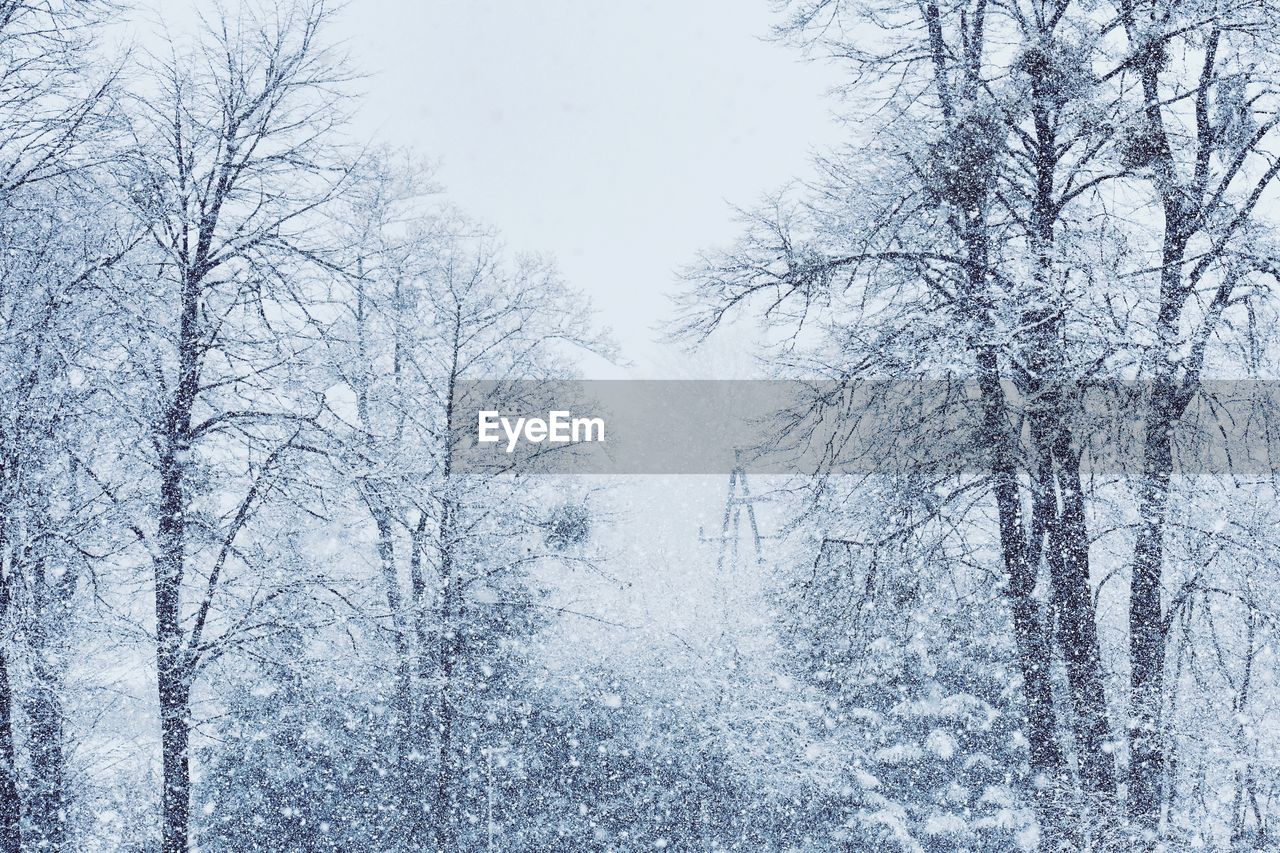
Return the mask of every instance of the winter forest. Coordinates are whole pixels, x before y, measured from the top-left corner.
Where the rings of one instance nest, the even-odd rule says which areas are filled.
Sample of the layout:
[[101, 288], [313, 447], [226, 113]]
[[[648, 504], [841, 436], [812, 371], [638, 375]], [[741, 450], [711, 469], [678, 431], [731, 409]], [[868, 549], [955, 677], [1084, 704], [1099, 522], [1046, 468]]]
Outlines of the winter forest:
[[[1270, 458], [1204, 471], [1188, 436], [1234, 392], [1276, 378], [1280, 264], [1280, 6], [1258, 0], [738, 0], [762, 26], [734, 41], [830, 76], [820, 95], [830, 137], [799, 140], [805, 165], [713, 199], [722, 220], [644, 289], [662, 298], [661, 317], [617, 323], [610, 283], [567, 276], [552, 245], [512, 245], [437, 168], [437, 152], [386, 140], [356, 119], [381, 85], [342, 22], [387, 12], [372, 0], [178, 0], [159, 12], [109, 0], [0, 0], [0, 851], [1247, 851], [1280, 849], [1280, 469]], [[773, 430], [780, 440], [813, 440], [804, 417], [858, 420], [841, 388], [893, 388], [875, 404], [883, 469], [849, 471], [822, 454], [786, 473], [570, 475], [535, 454], [490, 471], [457, 466], [472, 380], [487, 380], [516, 407], [528, 381], [639, 376], [628, 334], [673, 354], [646, 378], [790, 380], [813, 393]], [[947, 389], [966, 388], [980, 428], [958, 435], [929, 420]], [[675, 38], [713, 39], [667, 8], [620, 5]], [[795, 136], [780, 90], [761, 89], [755, 115], [778, 136]], [[600, 67], [636, 61], [622, 26], [599, 33]], [[1232, 413], [1269, 434], [1280, 415], [1257, 393]], [[478, 151], [520, 151], [537, 140], [467, 130]], [[619, 275], [656, 248], [639, 234], [619, 234]], [[572, 175], [555, 174], [525, 215], [576, 189]], [[662, 98], [621, 91], [616, 105], [659, 113]], [[500, 90], [454, 92], [501, 117]], [[620, 177], [650, 157], [637, 142], [613, 161]], [[751, 74], [714, 48], [706, 74]], [[427, 28], [447, 4], [423, 3], [411, 20]], [[670, 208], [708, 203], [692, 183]], [[1115, 395], [1113, 406], [1088, 407], [1084, 388]], [[1125, 452], [1100, 465], [1096, 448], [1124, 440]], [[661, 86], [665, 56], [652, 55], [644, 72]], [[492, 20], [529, 11], [487, 2]]]

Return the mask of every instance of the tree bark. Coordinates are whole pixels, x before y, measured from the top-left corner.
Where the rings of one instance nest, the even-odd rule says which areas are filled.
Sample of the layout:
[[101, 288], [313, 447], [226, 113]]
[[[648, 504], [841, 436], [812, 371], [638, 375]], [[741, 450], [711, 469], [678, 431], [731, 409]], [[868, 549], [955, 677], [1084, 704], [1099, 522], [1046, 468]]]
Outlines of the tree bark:
[[192, 675], [181, 619], [182, 587], [187, 558], [186, 473], [191, 442], [191, 415], [199, 384], [200, 339], [197, 331], [199, 312], [199, 280], [192, 270], [184, 279], [178, 341], [178, 366], [177, 379], [160, 437], [160, 482], [158, 550], [154, 563], [158, 695], [161, 714], [163, 783], [162, 804], [162, 853], [184, 853], [188, 849], [190, 784], [189, 749], [189, 698]]
[[999, 379], [995, 352], [987, 348], [979, 355], [979, 387], [997, 511], [1000, 545], [1007, 582], [1005, 594], [1012, 616], [1016, 654], [1022, 678], [1030, 765], [1034, 780], [1036, 810], [1046, 838], [1046, 850], [1063, 848], [1063, 833], [1067, 831], [1059, 796], [1063, 782], [1064, 760], [1056, 735], [1057, 724], [1050, 676], [1051, 646], [1040, 606], [1033, 593], [1036, 582], [1036, 564], [1029, 561], [1015, 462], [1005, 421], [1006, 407]]
[[[0, 852], [5, 853], [18, 853], [21, 846], [21, 803], [19, 795], [13, 722], [13, 697], [8, 668], [8, 644], [0, 642]], [[9, 580], [7, 572], [0, 576], [0, 624], [8, 624]], [[0, 561], [4, 560], [4, 537], [0, 534]]]
[[161, 707], [163, 790], [162, 815], [162, 853], [186, 853], [189, 841], [189, 807], [191, 786], [189, 760], [189, 696], [184, 672], [162, 664], [159, 689]]
[[461, 598], [455, 563], [455, 539], [458, 508], [452, 492], [454, 487], [452, 469], [454, 415], [460, 367], [461, 335], [461, 306], [455, 305], [450, 367], [446, 387], [444, 421], [445, 427], [445, 444], [441, 480], [442, 495], [438, 536], [440, 569], [439, 618], [439, 668], [441, 683], [438, 705], [438, 743], [436, 845], [438, 851], [458, 850], [459, 804], [457, 787], [460, 782], [453, 744], [455, 704], [454, 670], [459, 655], [458, 632], [461, 628]]
[[65, 654], [61, 645], [65, 630], [66, 597], [70, 592], [65, 579], [51, 583], [40, 560], [33, 563], [34, 611], [26, 622], [33, 681], [29, 694], [24, 702], [28, 727], [28, 751], [31, 768], [31, 780], [27, 814], [28, 843], [45, 850], [61, 850], [66, 840], [65, 742], [63, 697]]
[[1175, 377], [1180, 318], [1187, 295], [1181, 270], [1188, 246], [1187, 217], [1195, 211], [1187, 209], [1160, 112], [1157, 71], [1145, 68], [1143, 82], [1148, 122], [1157, 129], [1156, 186], [1162, 198], [1164, 229], [1155, 344], [1151, 358], [1152, 392], [1147, 410], [1138, 505], [1139, 519], [1130, 583], [1129, 627], [1130, 635], [1130, 758], [1128, 811], [1131, 821], [1152, 836], [1158, 833], [1163, 805], [1164, 749], [1162, 727], [1164, 688], [1165, 635], [1162, 596], [1164, 557], [1164, 534], [1172, 473], [1172, 432], [1185, 407], [1188, 391]]
[[1089, 574], [1089, 543], [1078, 457], [1071, 448], [1070, 432], [1062, 425], [1065, 414], [1057, 389], [1047, 390], [1049, 414], [1039, 413], [1032, 421], [1041, 445], [1036, 500], [1043, 504], [1044, 534], [1047, 540], [1046, 555], [1058, 628], [1056, 635], [1066, 672], [1071, 703], [1071, 723], [1082, 790], [1106, 811], [1115, 801], [1116, 783], [1112, 756], [1105, 747], [1111, 736], [1100, 647], [1094, 615]]
[[1035, 272], [1030, 304], [1022, 325], [1034, 331], [1024, 350], [1028, 390], [1033, 399], [1031, 419], [1032, 444], [1038, 454], [1033, 500], [1042, 504], [1042, 533], [1047, 539], [1046, 558], [1059, 629], [1056, 633], [1066, 671], [1071, 700], [1071, 723], [1082, 789], [1106, 807], [1113, 803], [1116, 793], [1113, 759], [1105, 748], [1110, 736], [1101, 654], [1092, 604], [1088, 537], [1078, 456], [1074, 453], [1062, 380], [1069, 369], [1064, 348], [1062, 296], [1055, 289], [1056, 226], [1061, 212], [1057, 192], [1062, 153], [1058, 138], [1055, 81], [1044, 79], [1045, 69], [1033, 64], [1026, 69], [1031, 77], [1032, 149], [1034, 162], [1035, 185], [1028, 237]]
[[1172, 466], [1168, 389], [1159, 382], [1153, 392], [1153, 417], [1148, 421], [1138, 504], [1139, 521], [1131, 579], [1129, 618], [1131, 679], [1129, 813], [1132, 820], [1151, 833], [1158, 830], [1163, 799], [1164, 751], [1162, 727], [1165, 645], [1164, 617], [1161, 596], [1164, 558], [1163, 538]]
[[155, 603], [157, 626], [157, 682], [161, 721], [163, 782], [162, 799], [162, 853], [184, 853], [187, 849], [190, 793], [188, 700], [189, 696], [189, 672], [184, 660], [183, 632], [180, 623], [180, 588], [183, 569], [185, 530], [182, 522], [181, 475], [178, 466], [170, 459], [163, 476], [160, 533], [160, 552], [155, 562]]

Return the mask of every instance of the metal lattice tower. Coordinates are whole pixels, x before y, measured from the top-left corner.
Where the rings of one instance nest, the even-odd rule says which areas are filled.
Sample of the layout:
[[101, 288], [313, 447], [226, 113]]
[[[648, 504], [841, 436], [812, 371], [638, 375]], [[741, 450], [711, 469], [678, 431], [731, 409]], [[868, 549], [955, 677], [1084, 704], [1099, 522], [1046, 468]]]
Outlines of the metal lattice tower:
[[727, 571], [733, 574], [739, 565], [743, 515], [745, 514], [751, 537], [756, 567], [764, 565], [764, 540], [777, 537], [762, 535], [755, 510], [755, 503], [768, 500], [766, 496], [756, 496], [752, 494], [746, 470], [741, 461], [740, 453], [735, 453], [735, 466], [730, 475], [720, 534], [716, 537], [707, 537], [703, 527], [699, 526], [699, 539], [703, 542], [713, 542], [718, 544], [716, 575], [724, 580]]

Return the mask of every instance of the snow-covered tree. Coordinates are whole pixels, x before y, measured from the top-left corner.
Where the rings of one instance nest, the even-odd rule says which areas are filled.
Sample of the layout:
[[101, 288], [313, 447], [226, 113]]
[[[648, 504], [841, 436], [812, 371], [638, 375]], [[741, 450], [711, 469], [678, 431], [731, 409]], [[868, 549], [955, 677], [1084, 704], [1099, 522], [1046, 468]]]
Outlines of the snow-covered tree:
[[[132, 135], [127, 194], [148, 236], [133, 260], [129, 290], [119, 296], [129, 313], [121, 380], [129, 387], [127, 406], [136, 426], [136, 456], [130, 486], [146, 488], [150, 511], [137, 521], [153, 564], [155, 649], [163, 747], [163, 850], [176, 852], [189, 846], [191, 698], [201, 669], [225, 651], [270, 628], [254, 612], [272, 593], [253, 578], [252, 551], [242, 544], [262, 506], [282, 498], [297, 455], [309, 453], [307, 431], [319, 415], [319, 391], [301, 382], [299, 356], [308, 344], [304, 286], [324, 247], [313, 242], [318, 212], [345, 176], [334, 137], [341, 120], [343, 72], [320, 35], [329, 13], [323, 3], [301, 4], [224, 13], [212, 20], [194, 44], [151, 59], [144, 87], [132, 99]], [[247, 576], [249, 587], [227, 591]]]

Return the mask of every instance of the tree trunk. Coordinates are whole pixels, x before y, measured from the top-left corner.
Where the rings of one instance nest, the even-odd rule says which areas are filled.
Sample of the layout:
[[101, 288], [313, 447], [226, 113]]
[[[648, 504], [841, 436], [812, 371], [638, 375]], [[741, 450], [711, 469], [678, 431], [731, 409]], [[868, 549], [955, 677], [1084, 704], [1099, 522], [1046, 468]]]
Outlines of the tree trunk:
[[[430, 748], [430, 735], [427, 729], [427, 722], [432, 716], [427, 697], [422, 695], [423, 686], [432, 683], [431, 660], [427, 614], [425, 600], [426, 586], [422, 564], [422, 539], [429, 517], [423, 512], [410, 535], [409, 577], [411, 599], [407, 614], [412, 622], [412, 634], [414, 639], [412, 660], [413, 664], [410, 682], [414, 687], [410, 708], [411, 716], [408, 731], [408, 741], [417, 754], [426, 756]], [[415, 784], [416, 800], [413, 804], [411, 835], [415, 843], [422, 844], [432, 834], [427, 827], [431, 817], [430, 800], [425, 787]]]
[[1062, 152], [1057, 136], [1055, 81], [1045, 79], [1046, 68], [1028, 67], [1031, 78], [1035, 188], [1028, 236], [1035, 272], [1030, 302], [1022, 323], [1033, 332], [1024, 354], [1029, 392], [1035, 401], [1031, 417], [1032, 441], [1039, 458], [1034, 500], [1043, 503], [1040, 532], [1049, 540], [1046, 555], [1059, 630], [1057, 636], [1065, 665], [1071, 700], [1071, 722], [1082, 788], [1103, 806], [1113, 803], [1116, 792], [1113, 759], [1105, 749], [1110, 733], [1101, 656], [1092, 604], [1089, 562], [1089, 543], [1078, 457], [1072, 450], [1068, 416], [1061, 386], [1064, 370], [1070, 370], [1064, 349], [1062, 297], [1055, 286], [1056, 225], [1060, 214], [1057, 188]]
[[[8, 644], [0, 641], [0, 853], [18, 853], [21, 846], [21, 805], [19, 796], [13, 723], [13, 698], [8, 669]], [[0, 624], [7, 624], [9, 595], [7, 573], [0, 576]], [[0, 535], [0, 549], [4, 538]], [[0, 561], [5, 558], [0, 552]]]
[[418, 845], [425, 836], [422, 825], [422, 788], [419, 770], [410, 758], [420, 753], [414, 735], [413, 650], [410, 645], [403, 596], [398, 575], [393, 526], [390, 512], [376, 495], [367, 498], [377, 533], [377, 547], [387, 602], [391, 617], [393, 650], [395, 658], [395, 692], [392, 702], [392, 737], [396, 752], [394, 763], [397, 772], [400, 816], [411, 843]]
[[979, 359], [979, 388], [983, 406], [984, 430], [990, 457], [990, 467], [997, 507], [999, 539], [1007, 581], [1005, 594], [1012, 616], [1016, 652], [1023, 681], [1023, 692], [1031, 771], [1034, 777], [1036, 809], [1046, 838], [1045, 850], [1062, 848], [1060, 837], [1066, 830], [1060, 800], [1064, 762], [1056, 736], [1056, 720], [1050, 676], [1051, 646], [1039, 604], [1033, 593], [1036, 581], [1036, 564], [1029, 561], [1014, 459], [1007, 432], [1004, 397], [998, 377], [995, 352], [988, 349], [981, 353]]
[[395, 718], [393, 725], [398, 746], [405, 754], [412, 749], [408, 734], [411, 729], [412, 688], [411, 683], [412, 661], [405, 622], [404, 605], [396, 564], [394, 534], [390, 512], [375, 499], [371, 498], [371, 510], [377, 533], [377, 547], [392, 626], [393, 644], [396, 657], [396, 691], [393, 707]]
[[989, 289], [990, 239], [986, 229], [985, 197], [963, 234], [972, 339], [970, 345], [975, 352], [983, 422], [982, 437], [986, 443], [997, 511], [999, 542], [1007, 581], [1005, 591], [1013, 622], [1016, 652], [1022, 677], [1030, 766], [1034, 779], [1033, 800], [1047, 850], [1069, 849], [1072, 832], [1063, 805], [1065, 763], [1058, 739], [1051, 676], [1052, 647], [1050, 635], [1034, 592], [1039, 566], [1030, 556], [1018, 481], [1017, 456], [1010, 430], [993, 323], [993, 306]]
[[1106, 810], [1117, 795], [1113, 760], [1105, 745], [1111, 738], [1100, 647], [1094, 615], [1089, 574], [1089, 544], [1078, 458], [1070, 447], [1070, 435], [1062, 425], [1062, 407], [1055, 402], [1053, 437], [1042, 460], [1039, 485], [1046, 508], [1047, 559], [1058, 626], [1057, 636], [1066, 671], [1072, 706], [1071, 720], [1082, 789]]
[[184, 853], [188, 848], [190, 781], [189, 758], [189, 702], [190, 674], [183, 642], [185, 637], [180, 623], [181, 586], [185, 560], [185, 534], [182, 467], [171, 450], [162, 460], [159, 540], [159, 552], [154, 562], [157, 633], [157, 682], [161, 721], [163, 782], [162, 803], [162, 853]]
[[158, 506], [157, 551], [153, 564], [154, 574], [157, 654], [157, 688], [161, 715], [163, 783], [162, 802], [162, 853], [184, 853], [188, 849], [190, 785], [189, 748], [190, 722], [189, 699], [193, 673], [182, 622], [182, 591], [187, 555], [187, 468], [191, 451], [192, 413], [199, 388], [200, 340], [199, 333], [200, 279], [192, 269], [183, 278], [178, 335], [178, 365], [176, 382], [158, 437], [160, 486]]
[[65, 630], [66, 586], [60, 583], [51, 586], [42, 566], [38, 562], [33, 568], [34, 611], [25, 623], [29, 643], [33, 682], [29, 695], [24, 703], [29, 730], [28, 747], [32, 778], [27, 809], [27, 826], [28, 844], [47, 850], [61, 850], [65, 842], [66, 801], [65, 784], [63, 681], [65, 655], [61, 645]]
[[1161, 129], [1156, 184], [1163, 197], [1164, 231], [1155, 345], [1151, 353], [1152, 389], [1147, 411], [1138, 502], [1139, 518], [1130, 583], [1129, 627], [1130, 635], [1130, 758], [1128, 811], [1130, 820], [1153, 837], [1158, 833], [1163, 806], [1164, 752], [1162, 725], [1164, 689], [1165, 634], [1162, 595], [1164, 559], [1163, 543], [1172, 473], [1172, 431], [1185, 409], [1188, 391], [1176, 378], [1180, 318], [1187, 295], [1181, 272], [1189, 237], [1183, 230], [1187, 214], [1159, 113], [1158, 89], [1153, 71], [1143, 75], [1149, 121]]
[[1164, 691], [1165, 636], [1161, 596], [1163, 563], [1163, 533], [1168, 504], [1172, 459], [1170, 436], [1172, 421], [1158, 414], [1168, 414], [1168, 390], [1158, 385], [1152, 395], [1165, 401], [1153, 400], [1153, 416], [1148, 422], [1138, 505], [1139, 521], [1131, 580], [1129, 617], [1131, 674], [1129, 816], [1138, 826], [1153, 833], [1158, 830], [1161, 810], [1164, 757], [1161, 709]]
[[453, 494], [452, 454], [455, 446], [454, 417], [457, 400], [462, 338], [461, 306], [455, 303], [451, 344], [451, 365], [446, 385], [444, 421], [446, 435], [441, 476], [442, 496], [438, 529], [439, 543], [439, 669], [441, 682], [437, 716], [438, 742], [436, 847], [439, 852], [458, 850], [459, 800], [457, 788], [460, 783], [453, 742], [455, 705], [454, 671], [459, 654], [458, 633], [462, 626], [459, 580], [456, 576], [456, 530], [458, 507]]
[[447, 538], [451, 525], [448, 501], [441, 522], [441, 583], [439, 613], [439, 662], [440, 684], [437, 715], [438, 743], [438, 758], [435, 799], [436, 804], [435, 837], [436, 850], [445, 852], [458, 850], [458, 805], [453, 736], [454, 719], [453, 673], [457, 658], [457, 610], [456, 580], [453, 576], [452, 544]]
[[169, 666], [162, 666], [159, 680], [160, 688], [163, 763], [162, 853], [184, 853], [188, 848], [190, 791], [191, 787], [189, 761], [189, 696], [184, 672], [174, 670]]

